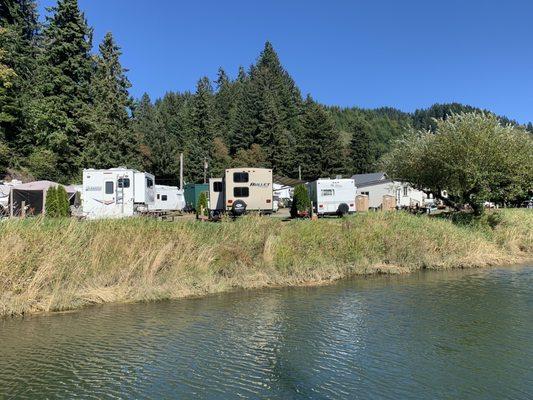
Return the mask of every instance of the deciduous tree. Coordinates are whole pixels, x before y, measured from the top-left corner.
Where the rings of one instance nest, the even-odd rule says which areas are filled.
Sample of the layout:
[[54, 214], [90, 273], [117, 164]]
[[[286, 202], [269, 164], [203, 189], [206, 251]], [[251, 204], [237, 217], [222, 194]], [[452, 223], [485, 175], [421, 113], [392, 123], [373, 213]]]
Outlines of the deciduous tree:
[[480, 113], [453, 114], [445, 120], [435, 120], [436, 132], [414, 131], [396, 144], [395, 148], [383, 159], [383, 166], [390, 177], [408, 182], [419, 189], [431, 192], [439, 198], [444, 189], [450, 196], [445, 201], [457, 207], [462, 204], [470, 204], [477, 214], [483, 211], [483, 201], [507, 202], [522, 195], [533, 187], [533, 138], [521, 128], [501, 124], [497, 117], [493, 115]]

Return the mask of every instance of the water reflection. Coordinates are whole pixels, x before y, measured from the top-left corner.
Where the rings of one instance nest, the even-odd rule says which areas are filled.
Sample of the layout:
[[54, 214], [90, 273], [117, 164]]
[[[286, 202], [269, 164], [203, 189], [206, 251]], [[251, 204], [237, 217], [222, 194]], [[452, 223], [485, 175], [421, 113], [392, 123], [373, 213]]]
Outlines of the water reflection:
[[228, 294], [199, 299], [145, 304], [104, 306], [67, 314], [0, 321], [0, 398], [71, 398], [75, 396], [86, 398], [236, 398], [392, 398], [530, 398], [533, 391], [532, 287], [533, 267], [438, 273], [425, 273], [409, 276], [359, 279], [325, 287], [269, 290]]

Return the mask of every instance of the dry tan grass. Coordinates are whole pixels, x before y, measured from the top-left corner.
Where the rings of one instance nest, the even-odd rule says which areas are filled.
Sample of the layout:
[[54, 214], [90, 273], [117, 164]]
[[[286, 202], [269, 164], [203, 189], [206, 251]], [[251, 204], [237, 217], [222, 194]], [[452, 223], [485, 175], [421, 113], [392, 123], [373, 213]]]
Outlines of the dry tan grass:
[[463, 226], [448, 221], [397, 213], [370, 213], [344, 219], [284, 222], [271, 218], [247, 217], [234, 222], [210, 223], [183, 222], [171, 223], [140, 219], [87, 222], [42, 219], [4, 221], [0, 223], [0, 315], [45, 311], [61, 311], [98, 303], [140, 301], [195, 296], [241, 288], [317, 284], [359, 274], [404, 273], [425, 268], [438, 269], [481, 266], [509, 263], [533, 256], [533, 212], [525, 210], [510, 210], [501, 213], [496, 222], [481, 221]]

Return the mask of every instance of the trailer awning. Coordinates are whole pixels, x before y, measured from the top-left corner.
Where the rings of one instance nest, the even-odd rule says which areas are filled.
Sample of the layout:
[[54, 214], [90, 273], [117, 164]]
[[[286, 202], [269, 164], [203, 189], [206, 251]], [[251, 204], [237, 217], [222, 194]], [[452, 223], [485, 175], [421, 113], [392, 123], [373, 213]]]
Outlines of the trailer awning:
[[299, 184], [303, 184], [306, 182], [301, 180], [282, 176], [278, 175], [273, 175], [273, 183], [279, 184], [285, 186], [293, 187]]

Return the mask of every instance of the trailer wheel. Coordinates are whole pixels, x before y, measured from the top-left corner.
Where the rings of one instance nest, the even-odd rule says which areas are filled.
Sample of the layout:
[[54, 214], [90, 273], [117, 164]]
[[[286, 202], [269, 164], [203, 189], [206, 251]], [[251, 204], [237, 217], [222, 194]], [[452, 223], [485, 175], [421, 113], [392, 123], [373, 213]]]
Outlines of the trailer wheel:
[[245, 202], [241, 200], [237, 200], [233, 203], [232, 208], [232, 214], [235, 216], [240, 216], [244, 214], [246, 212], [246, 208], [247, 206]]
[[349, 206], [345, 203], [341, 203], [338, 208], [337, 213], [340, 217], [347, 215], [349, 212]]

